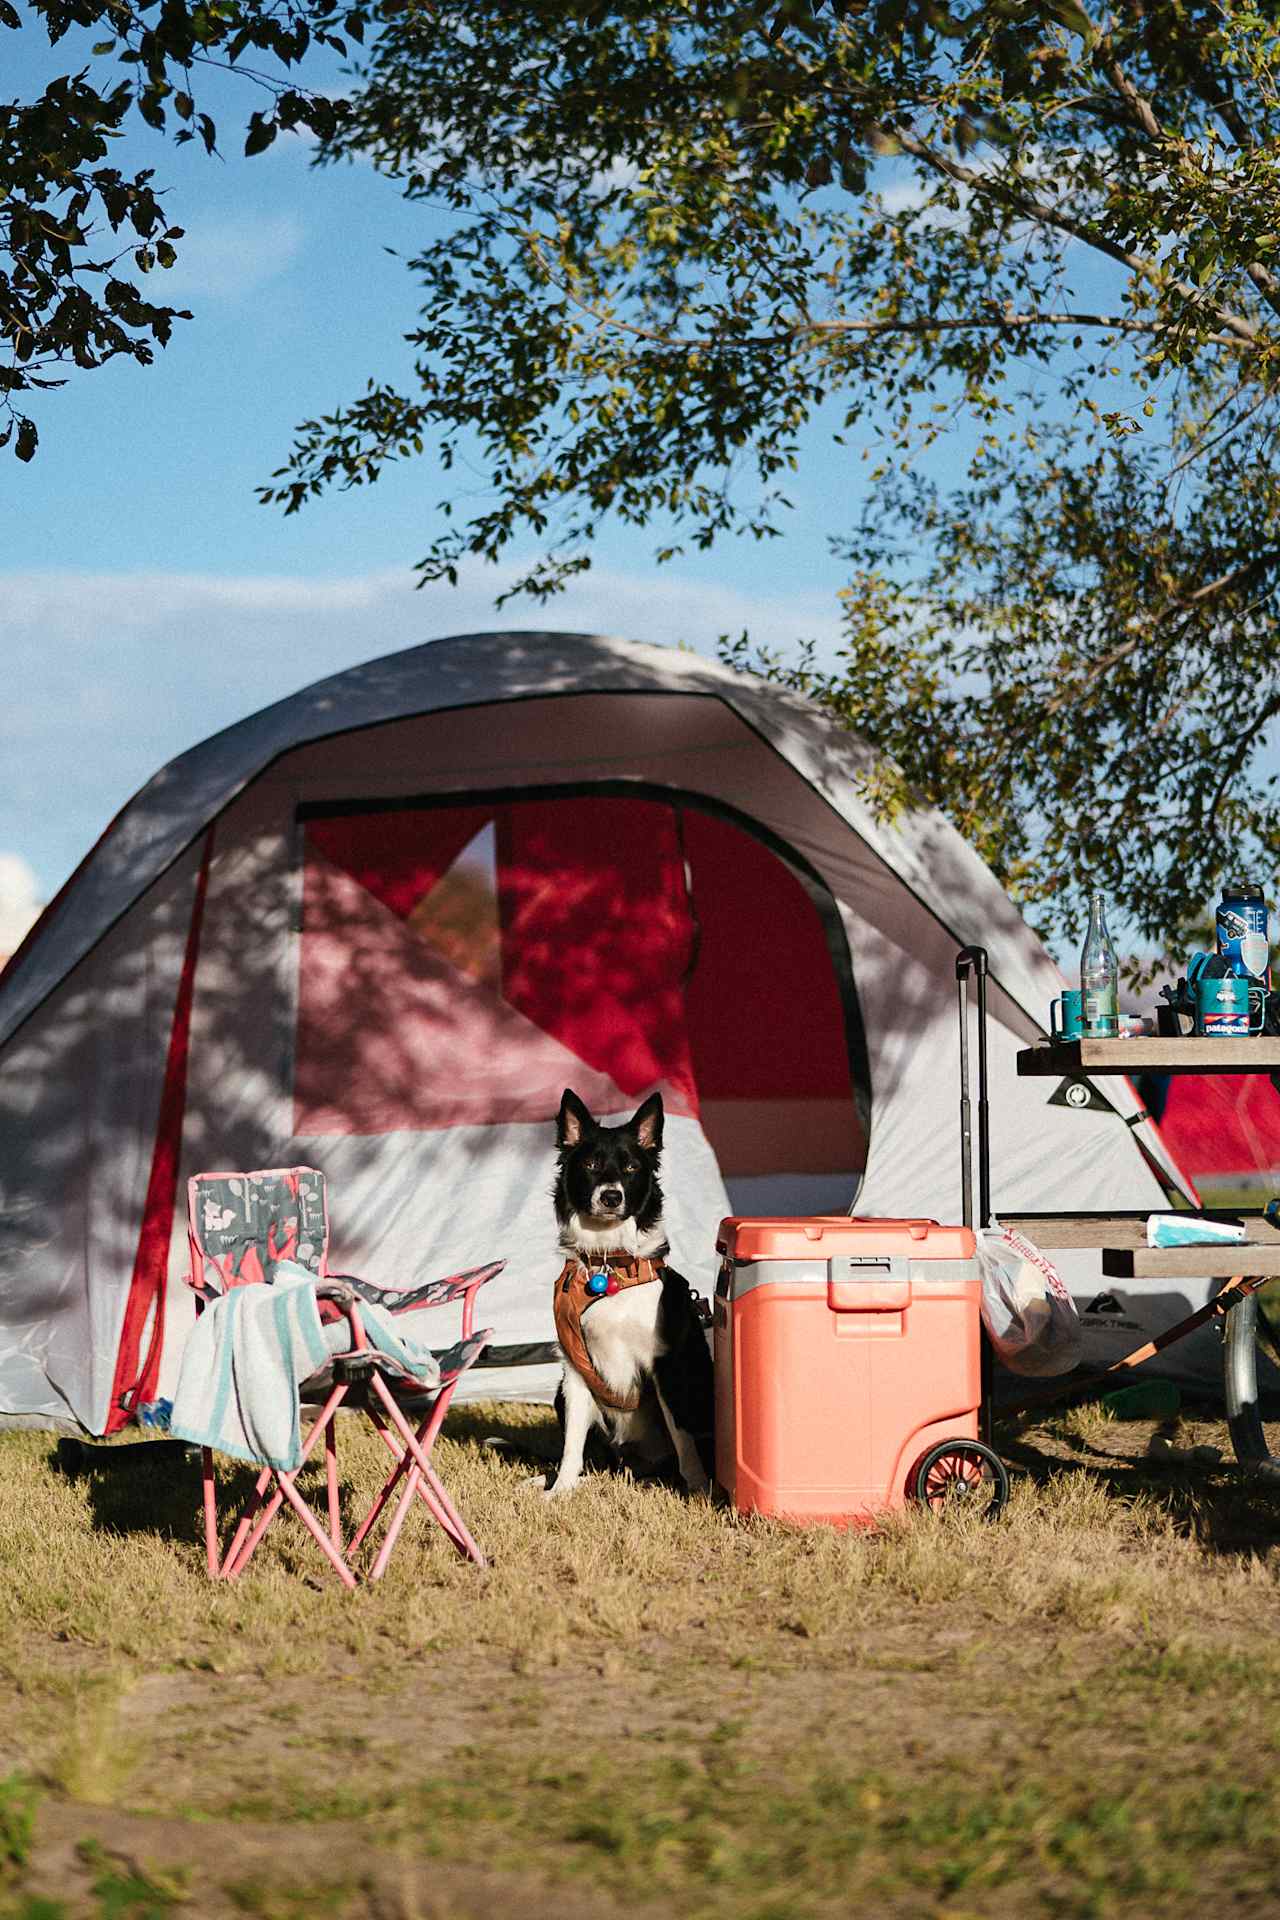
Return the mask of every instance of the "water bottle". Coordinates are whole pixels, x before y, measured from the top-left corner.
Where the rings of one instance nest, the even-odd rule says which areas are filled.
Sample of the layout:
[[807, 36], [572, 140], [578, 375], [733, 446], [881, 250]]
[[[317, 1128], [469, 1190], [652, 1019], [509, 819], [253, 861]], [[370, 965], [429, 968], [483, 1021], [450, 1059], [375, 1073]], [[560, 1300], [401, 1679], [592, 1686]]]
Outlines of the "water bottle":
[[1233, 974], [1269, 984], [1269, 951], [1267, 906], [1262, 888], [1254, 883], [1226, 883], [1216, 914], [1217, 951], [1231, 962]]
[[1118, 1036], [1118, 964], [1114, 946], [1107, 928], [1103, 896], [1098, 890], [1092, 894], [1088, 929], [1081, 957], [1081, 985], [1083, 1000], [1083, 1033], [1087, 1038], [1114, 1038]]

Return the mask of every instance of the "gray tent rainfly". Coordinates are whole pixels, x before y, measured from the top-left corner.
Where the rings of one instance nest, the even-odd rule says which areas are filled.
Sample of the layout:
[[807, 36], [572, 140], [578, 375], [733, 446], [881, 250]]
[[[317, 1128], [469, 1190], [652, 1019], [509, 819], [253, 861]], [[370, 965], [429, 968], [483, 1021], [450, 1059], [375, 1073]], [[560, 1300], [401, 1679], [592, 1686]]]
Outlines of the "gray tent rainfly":
[[[501, 1255], [509, 1264], [484, 1301], [496, 1329], [493, 1365], [470, 1376], [473, 1394], [544, 1397], [553, 1386], [551, 1120], [566, 1084], [604, 1115], [628, 1114], [656, 1086], [667, 1104], [666, 1184], [674, 1260], [706, 1292], [714, 1279], [714, 1230], [722, 1213], [839, 1211], [955, 1218], [960, 1197], [954, 951], [977, 941], [991, 954], [994, 1198], [1013, 1211], [1162, 1205], [1152, 1162], [1178, 1177], [1126, 1083], [1108, 1083], [1106, 1101], [1077, 1112], [1013, 1073], [1014, 1051], [1037, 1038], [1060, 975], [983, 863], [936, 812], [878, 821], [859, 794], [874, 752], [801, 699], [683, 652], [593, 636], [505, 631], [443, 639], [350, 669], [247, 717], [169, 764], [120, 812], [0, 978], [0, 1412], [76, 1419], [98, 1433], [171, 1381], [186, 1330], [184, 1180], [194, 1170], [313, 1163], [329, 1175], [335, 1268], [401, 1286]], [[1078, 1256], [1074, 1285], [1097, 1295], [1096, 1256]]]

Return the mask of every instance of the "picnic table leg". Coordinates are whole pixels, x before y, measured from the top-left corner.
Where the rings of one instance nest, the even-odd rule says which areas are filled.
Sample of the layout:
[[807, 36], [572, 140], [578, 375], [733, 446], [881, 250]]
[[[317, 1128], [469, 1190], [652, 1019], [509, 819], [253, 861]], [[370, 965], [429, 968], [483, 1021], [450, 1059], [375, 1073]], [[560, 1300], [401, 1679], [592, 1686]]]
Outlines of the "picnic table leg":
[[1227, 1280], [1217, 1295], [1203, 1306], [1148, 1342], [1113, 1362], [1105, 1369], [1094, 1374], [1069, 1376], [1052, 1386], [1039, 1388], [1025, 1395], [1001, 1410], [1012, 1413], [1028, 1411], [1051, 1404], [1068, 1394], [1109, 1381], [1117, 1374], [1131, 1370], [1186, 1336], [1210, 1319], [1223, 1316], [1244, 1296], [1264, 1285], [1268, 1276], [1236, 1275]]
[[1144, 1345], [1106, 1368], [1106, 1374], [1135, 1367], [1186, 1336], [1207, 1320], [1227, 1313], [1238, 1298], [1262, 1285], [1265, 1277], [1252, 1278], [1239, 1274], [1227, 1280], [1216, 1296], [1202, 1307]]
[[[1237, 1460], [1247, 1469], [1264, 1473], [1274, 1481], [1280, 1474], [1280, 1457], [1273, 1455], [1260, 1404], [1259, 1369], [1260, 1350], [1274, 1359], [1273, 1331], [1261, 1311], [1261, 1304], [1252, 1288], [1241, 1309], [1227, 1318], [1224, 1342], [1224, 1382], [1228, 1430]], [[1260, 1322], [1267, 1328], [1266, 1342], [1260, 1342]]]

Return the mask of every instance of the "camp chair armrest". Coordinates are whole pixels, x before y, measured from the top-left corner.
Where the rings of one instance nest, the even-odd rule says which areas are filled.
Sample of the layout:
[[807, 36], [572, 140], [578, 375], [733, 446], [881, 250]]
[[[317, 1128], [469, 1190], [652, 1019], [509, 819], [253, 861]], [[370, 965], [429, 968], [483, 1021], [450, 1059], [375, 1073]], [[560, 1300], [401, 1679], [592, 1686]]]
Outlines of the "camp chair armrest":
[[342, 1280], [352, 1287], [358, 1297], [390, 1313], [413, 1311], [463, 1302], [462, 1335], [467, 1339], [474, 1330], [475, 1301], [481, 1287], [502, 1272], [507, 1262], [503, 1259], [420, 1285], [397, 1289], [375, 1287], [353, 1276], [326, 1276], [331, 1280]]
[[473, 1334], [477, 1296], [484, 1285], [504, 1268], [505, 1260], [477, 1271], [472, 1278], [461, 1277], [466, 1284], [459, 1283], [459, 1289], [462, 1300], [462, 1317], [461, 1330], [463, 1342], [469, 1341]]
[[467, 1340], [473, 1335], [476, 1300], [481, 1288], [504, 1270], [506, 1263], [505, 1258], [432, 1283], [424, 1292], [423, 1305], [452, 1304], [462, 1300], [462, 1339]]
[[448, 1349], [437, 1353], [435, 1357], [440, 1370], [440, 1381], [429, 1386], [404, 1376], [388, 1377], [386, 1383], [398, 1400], [409, 1406], [420, 1408], [433, 1404], [442, 1393], [450, 1392], [459, 1377], [476, 1363], [492, 1339], [493, 1329], [483, 1329], [468, 1337], [461, 1339]]
[[330, 1300], [345, 1313], [351, 1332], [352, 1351], [363, 1352], [368, 1346], [368, 1340], [359, 1311], [358, 1297], [352, 1287], [344, 1282], [328, 1277], [317, 1282], [315, 1290], [317, 1300]]
[[349, 1308], [354, 1305], [357, 1297], [354, 1289], [344, 1281], [330, 1277], [318, 1282], [316, 1286], [316, 1297], [333, 1301], [344, 1308]]

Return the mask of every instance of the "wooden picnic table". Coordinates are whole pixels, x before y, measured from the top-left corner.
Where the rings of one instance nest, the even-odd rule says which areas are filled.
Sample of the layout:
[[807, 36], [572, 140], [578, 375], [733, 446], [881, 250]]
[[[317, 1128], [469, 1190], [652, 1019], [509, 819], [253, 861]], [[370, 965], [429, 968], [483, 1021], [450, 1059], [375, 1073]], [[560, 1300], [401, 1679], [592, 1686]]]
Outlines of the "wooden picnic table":
[[[1246, 1270], [1251, 1276], [1280, 1275], [1280, 1233], [1259, 1212], [1239, 1212], [1221, 1217], [1244, 1220], [1249, 1238], [1242, 1244], [1155, 1248], [1146, 1246], [1146, 1212], [1121, 1213], [1114, 1211], [1009, 1215], [1007, 1221], [1050, 1250], [1101, 1249], [1103, 1275], [1123, 1279], [1192, 1278], [1233, 1278]], [[1280, 1071], [1280, 1038], [1265, 1036], [1231, 1039], [1156, 1036], [1127, 1039], [1075, 1039], [1050, 1041], [1017, 1053], [1017, 1073], [1023, 1077], [1066, 1077], [1140, 1073], [1259, 1073]]]
[[[1035, 1243], [1055, 1252], [1085, 1247], [1100, 1249], [1102, 1273], [1109, 1278], [1137, 1280], [1207, 1278], [1224, 1282], [1215, 1297], [1197, 1311], [1110, 1366], [1097, 1380], [1121, 1374], [1159, 1353], [1211, 1318], [1222, 1316], [1250, 1297], [1265, 1280], [1280, 1275], [1280, 1232], [1258, 1211], [1237, 1212], [1218, 1216], [1244, 1222], [1248, 1237], [1243, 1243], [1152, 1248], [1146, 1244], [1146, 1212], [1106, 1211], [1065, 1213], [1023, 1213], [1001, 1216]], [[1019, 1076], [1063, 1078], [1135, 1073], [1268, 1073], [1280, 1070], [1280, 1039], [1263, 1035], [1222, 1040], [1158, 1035], [1124, 1039], [1055, 1039], [1017, 1053]], [[1238, 1343], [1228, 1339], [1225, 1365], [1228, 1423], [1240, 1462], [1273, 1466], [1257, 1406], [1253, 1354], [1242, 1360]], [[1053, 1396], [1052, 1388], [1025, 1396], [1023, 1404]]]
[[1280, 1038], [1262, 1035], [1230, 1039], [1210, 1039], [1191, 1036], [1169, 1037], [1156, 1035], [1124, 1039], [1074, 1039], [1045, 1042], [1017, 1053], [1018, 1076], [1129, 1075], [1141, 1072], [1172, 1074], [1198, 1073], [1229, 1074], [1261, 1073], [1280, 1070]]

